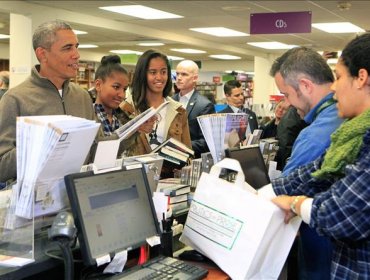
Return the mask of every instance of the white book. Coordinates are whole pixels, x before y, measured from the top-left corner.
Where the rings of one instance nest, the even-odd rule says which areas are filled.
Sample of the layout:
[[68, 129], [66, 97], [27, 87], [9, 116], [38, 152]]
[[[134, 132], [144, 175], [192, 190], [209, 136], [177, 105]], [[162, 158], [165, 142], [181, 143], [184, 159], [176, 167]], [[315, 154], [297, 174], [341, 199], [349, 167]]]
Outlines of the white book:
[[165, 106], [170, 102], [166, 101], [156, 108], [152, 107], [149, 108], [128, 122], [124, 125], [115, 130], [115, 132], [118, 136], [120, 140], [121, 141], [128, 138], [129, 137], [138, 130], [139, 127], [148, 120], [155, 115], [165, 107]]

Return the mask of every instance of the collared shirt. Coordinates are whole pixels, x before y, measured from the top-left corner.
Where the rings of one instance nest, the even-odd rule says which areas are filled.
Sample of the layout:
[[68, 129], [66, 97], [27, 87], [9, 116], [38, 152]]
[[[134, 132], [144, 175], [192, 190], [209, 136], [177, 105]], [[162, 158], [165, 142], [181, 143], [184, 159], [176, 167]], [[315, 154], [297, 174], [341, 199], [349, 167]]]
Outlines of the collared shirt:
[[194, 92], [194, 89], [184, 95], [179, 94], [179, 102], [180, 102], [186, 110], [187, 106], [187, 105], [190, 99]]
[[240, 113], [242, 109], [231, 105], [229, 103], [230, 108], [232, 109], [234, 113]]
[[370, 180], [370, 128], [364, 136], [363, 145], [355, 162], [346, 166], [344, 177], [335, 179], [319, 179], [311, 177], [311, 173], [319, 169], [323, 160], [323, 156], [312, 162], [297, 169], [287, 176], [271, 181], [275, 194], [305, 195], [313, 198], [309, 226], [315, 229], [319, 234], [327, 236], [333, 240], [334, 246], [334, 251], [332, 259], [331, 274], [331, 279], [369, 279], [370, 275], [370, 192], [369, 184]]
[[330, 105], [325, 108], [320, 110], [321, 105], [333, 97], [333, 93], [330, 93], [325, 97], [306, 115], [304, 119], [308, 126], [300, 132], [293, 146], [291, 156], [283, 171], [283, 176], [286, 176], [295, 169], [302, 165], [314, 160], [324, 153], [330, 144], [330, 136], [340, 125], [344, 120], [338, 117], [338, 111], [335, 103]]
[[100, 104], [94, 103], [94, 107], [96, 114], [102, 125], [105, 137], [110, 135], [117, 129], [121, 126], [121, 124], [118, 119], [116, 115], [116, 110], [113, 110], [112, 113], [112, 123], [110, 123], [108, 117], [107, 119], [107, 114], [102, 104]]

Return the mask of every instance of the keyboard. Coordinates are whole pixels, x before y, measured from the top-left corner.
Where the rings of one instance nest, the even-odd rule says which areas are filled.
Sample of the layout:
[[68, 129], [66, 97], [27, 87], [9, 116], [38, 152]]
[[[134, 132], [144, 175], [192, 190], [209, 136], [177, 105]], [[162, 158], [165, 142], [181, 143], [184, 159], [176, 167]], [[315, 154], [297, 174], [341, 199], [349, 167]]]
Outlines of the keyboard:
[[160, 256], [148, 261], [142, 265], [136, 266], [132, 268], [125, 272], [125, 271], [120, 274], [116, 275], [108, 279], [121, 280], [121, 279], [128, 280], [157, 280], [161, 279], [182, 280], [194, 280], [203, 279], [208, 274], [208, 270], [204, 268], [191, 264], [184, 262], [184, 261], [169, 257]]

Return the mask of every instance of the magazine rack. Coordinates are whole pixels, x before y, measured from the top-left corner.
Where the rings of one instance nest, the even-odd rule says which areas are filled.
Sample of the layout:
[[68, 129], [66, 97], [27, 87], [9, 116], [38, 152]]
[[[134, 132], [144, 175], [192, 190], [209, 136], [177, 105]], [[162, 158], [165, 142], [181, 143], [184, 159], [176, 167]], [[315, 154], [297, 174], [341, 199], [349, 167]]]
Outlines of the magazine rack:
[[[6, 266], [15, 267], [24, 265], [34, 261], [34, 220], [33, 215], [34, 203], [32, 203], [32, 214], [30, 219], [21, 218], [15, 214], [16, 200], [18, 193], [18, 187], [16, 183], [0, 191], [0, 266]], [[35, 199], [33, 195], [31, 199]]]

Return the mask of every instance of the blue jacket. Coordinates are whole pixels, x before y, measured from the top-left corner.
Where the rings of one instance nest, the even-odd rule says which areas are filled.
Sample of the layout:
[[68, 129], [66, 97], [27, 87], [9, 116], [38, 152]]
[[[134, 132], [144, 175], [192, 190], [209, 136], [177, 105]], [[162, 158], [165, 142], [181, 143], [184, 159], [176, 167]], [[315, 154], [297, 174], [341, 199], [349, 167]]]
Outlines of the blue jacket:
[[291, 156], [283, 170], [283, 176], [286, 176], [298, 167], [314, 160], [324, 153], [330, 144], [330, 136], [340, 125], [344, 120], [338, 117], [338, 111], [336, 107], [336, 103], [332, 103], [328, 106], [325, 105], [332, 99], [334, 93], [330, 93], [324, 98], [306, 115], [304, 119], [308, 126], [300, 132], [294, 143]]

